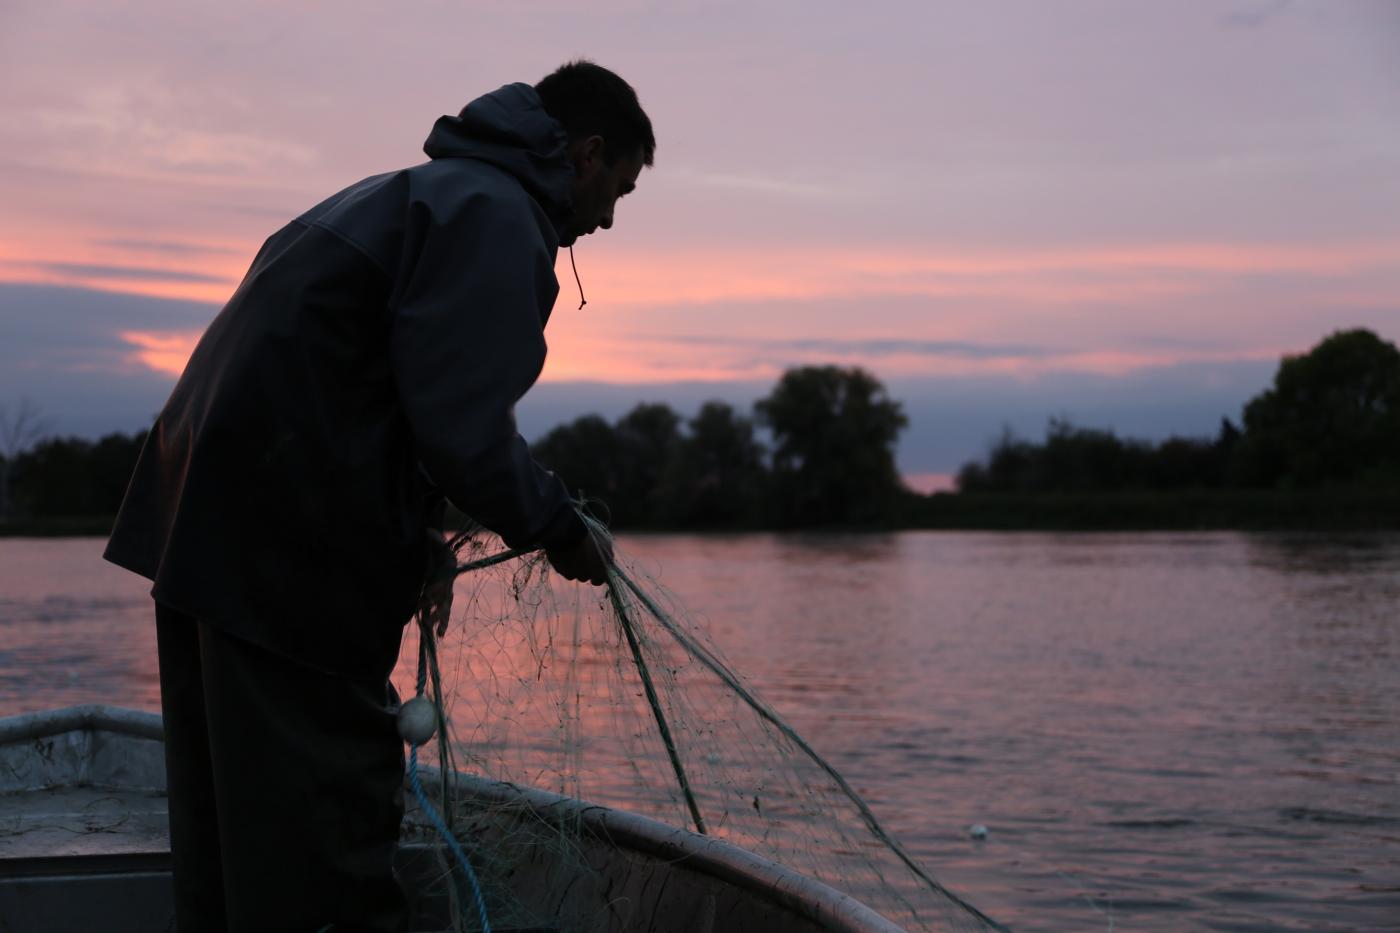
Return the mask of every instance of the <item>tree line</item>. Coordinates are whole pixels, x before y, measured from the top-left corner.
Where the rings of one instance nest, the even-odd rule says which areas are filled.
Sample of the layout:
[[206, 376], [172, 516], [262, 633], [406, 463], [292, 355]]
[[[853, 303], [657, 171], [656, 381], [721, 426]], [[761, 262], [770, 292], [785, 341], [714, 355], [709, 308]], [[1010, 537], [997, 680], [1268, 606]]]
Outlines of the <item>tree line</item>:
[[113, 433], [94, 441], [76, 437], [49, 437], [40, 439], [19, 452], [0, 456], [0, 520], [115, 516], [146, 437], [145, 430], [131, 434]]
[[[812, 366], [791, 369], [747, 412], [714, 400], [686, 419], [664, 403], [641, 403], [613, 422], [591, 414], [554, 428], [533, 446], [534, 453], [615, 528], [733, 529], [916, 524], [928, 499], [904, 489], [895, 465], [895, 444], [908, 423], [902, 407], [875, 377], [859, 368]], [[1333, 333], [1307, 353], [1283, 359], [1271, 386], [1247, 403], [1239, 426], [1226, 417], [1213, 437], [1139, 441], [1053, 419], [1043, 442], [1026, 441], [1004, 431], [983, 460], [966, 463], [958, 473], [959, 499], [992, 495], [1121, 491], [1369, 489], [1400, 490], [1400, 350], [1368, 330]], [[146, 433], [112, 434], [94, 442], [74, 437], [33, 439], [0, 414], [0, 520], [115, 515]], [[35, 425], [32, 409], [23, 409], [29, 431]]]
[[967, 493], [1025, 493], [1135, 490], [1393, 488], [1400, 487], [1400, 350], [1365, 329], [1335, 332], [1305, 354], [1283, 358], [1271, 386], [1246, 404], [1240, 426], [1225, 417], [1213, 438], [1171, 438], [1158, 443], [1119, 438], [1111, 431], [1077, 427], [1063, 419], [1051, 419], [1044, 442], [1029, 442], [1004, 431], [984, 461], [967, 462], [958, 473], [958, 489]]
[[532, 447], [536, 456], [571, 484], [576, 495], [601, 501], [612, 527], [756, 528], [885, 523], [897, 512], [896, 505], [905, 495], [893, 456], [899, 433], [908, 425], [900, 403], [891, 399], [878, 380], [859, 368], [820, 366], [787, 370], [770, 393], [745, 414], [720, 401], [706, 402], [695, 416], [685, 421], [665, 403], [642, 403], [613, 423], [593, 414], [555, 428]]
[[[873, 376], [857, 368], [821, 366], [792, 369], [746, 414], [721, 401], [707, 402], [688, 420], [663, 403], [641, 403], [613, 423], [593, 414], [556, 427], [532, 447], [536, 457], [568, 482], [572, 489], [615, 528], [675, 527], [717, 529], [883, 523], [896, 513], [895, 503], [908, 494], [901, 484], [893, 456], [898, 435], [908, 423], [901, 406]], [[146, 435], [112, 434], [95, 441], [72, 437], [44, 439], [0, 459], [1, 501], [9, 506], [0, 520], [115, 515]]]

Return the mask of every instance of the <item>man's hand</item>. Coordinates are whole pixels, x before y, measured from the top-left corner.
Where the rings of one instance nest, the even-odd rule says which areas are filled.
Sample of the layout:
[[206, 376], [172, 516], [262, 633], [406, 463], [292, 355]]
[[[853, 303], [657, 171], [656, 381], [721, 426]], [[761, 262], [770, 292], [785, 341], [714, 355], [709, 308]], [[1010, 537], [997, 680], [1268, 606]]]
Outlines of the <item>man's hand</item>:
[[419, 608], [428, 624], [434, 627], [439, 638], [445, 634], [449, 623], [453, 599], [453, 585], [456, 575], [456, 554], [447, 544], [441, 532], [434, 529], [426, 529], [428, 542], [425, 578]]
[[601, 585], [607, 582], [607, 568], [612, 563], [613, 554], [611, 541], [601, 536], [596, 537], [589, 532], [576, 544], [566, 547], [546, 548], [546, 555], [553, 569], [567, 579], [588, 582], [595, 585]]

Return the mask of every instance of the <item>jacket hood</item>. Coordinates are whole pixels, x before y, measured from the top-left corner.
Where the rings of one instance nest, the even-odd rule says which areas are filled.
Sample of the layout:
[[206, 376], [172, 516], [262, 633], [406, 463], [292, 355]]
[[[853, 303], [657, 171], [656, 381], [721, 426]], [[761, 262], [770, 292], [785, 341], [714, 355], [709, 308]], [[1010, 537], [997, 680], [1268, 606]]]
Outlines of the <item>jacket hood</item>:
[[537, 92], [528, 84], [512, 83], [472, 101], [456, 116], [442, 116], [435, 123], [424, 145], [424, 151], [431, 158], [472, 158], [487, 162], [512, 174], [541, 205], [557, 227], [572, 210], [573, 169], [567, 158], [567, 134], [563, 127], [545, 111]]

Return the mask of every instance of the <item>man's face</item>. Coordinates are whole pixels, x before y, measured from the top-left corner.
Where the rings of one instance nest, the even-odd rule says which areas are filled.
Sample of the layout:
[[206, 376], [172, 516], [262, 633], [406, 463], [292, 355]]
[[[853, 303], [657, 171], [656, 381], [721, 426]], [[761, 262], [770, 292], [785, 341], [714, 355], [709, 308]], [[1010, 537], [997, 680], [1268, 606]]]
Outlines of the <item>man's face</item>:
[[578, 237], [590, 234], [599, 229], [609, 229], [613, 224], [616, 201], [636, 188], [636, 182], [644, 163], [641, 153], [620, 157], [610, 166], [603, 161], [603, 139], [595, 135], [575, 146], [573, 157], [576, 173], [573, 192], [573, 210], [561, 246], [571, 246]]

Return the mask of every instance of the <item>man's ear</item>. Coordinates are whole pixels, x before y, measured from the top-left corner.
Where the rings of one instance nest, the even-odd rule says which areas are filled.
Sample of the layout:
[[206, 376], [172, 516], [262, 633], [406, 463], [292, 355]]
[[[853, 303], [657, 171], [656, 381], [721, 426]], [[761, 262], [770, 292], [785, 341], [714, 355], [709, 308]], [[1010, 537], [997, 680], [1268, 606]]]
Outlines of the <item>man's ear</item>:
[[605, 144], [603, 138], [598, 135], [592, 135], [575, 143], [573, 150], [573, 159], [576, 175], [582, 178], [590, 178], [603, 166], [603, 156]]

